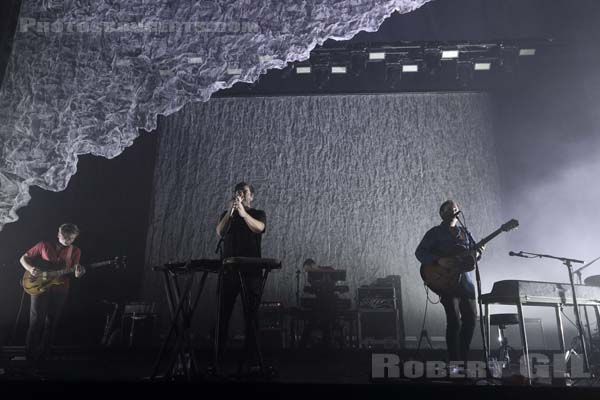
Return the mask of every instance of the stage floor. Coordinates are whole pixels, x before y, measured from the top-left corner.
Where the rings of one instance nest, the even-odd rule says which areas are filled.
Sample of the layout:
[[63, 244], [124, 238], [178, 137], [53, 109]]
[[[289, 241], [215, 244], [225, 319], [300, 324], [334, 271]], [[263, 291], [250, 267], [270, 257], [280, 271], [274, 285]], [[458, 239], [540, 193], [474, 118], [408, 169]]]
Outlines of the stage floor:
[[[262, 349], [266, 365], [276, 372], [268, 378], [259, 379], [285, 383], [377, 384], [384, 383], [423, 383], [440, 385], [457, 384], [465, 385], [484, 384], [481, 379], [465, 379], [445, 377], [425, 377], [427, 371], [420, 376], [412, 370], [413, 376], [406, 375], [406, 362], [412, 361], [415, 366], [421, 364], [426, 371], [429, 363], [445, 359], [445, 350], [421, 350], [417, 352], [413, 350], [377, 349]], [[166, 373], [164, 363], [155, 370], [156, 361], [160, 351], [159, 347], [135, 348], [113, 348], [66, 346], [57, 346], [48, 360], [37, 368], [36, 374], [32, 375], [32, 369], [25, 359], [23, 347], [19, 346], [3, 347], [0, 353], [0, 380], [29, 380], [37, 378], [47, 381], [114, 381], [137, 382], [149, 381], [154, 372], [159, 377]], [[392, 354], [397, 357], [401, 376], [389, 376], [390, 372], [383, 378], [373, 377], [374, 355]], [[229, 382], [237, 379], [246, 380], [251, 378], [237, 376], [238, 361], [240, 357], [240, 350], [232, 349], [226, 353], [223, 364], [223, 379]], [[201, 375], [195, 381], [216, 380], [207, 375], [213, 357], [210, 349], [197, 349], [195, 355]], [[525, 381], [520, 374], [519, 365], [513, 361], [508, 369], [504, 369], [503, 378], [494, 380], [492, 384], [509, 385], [523, 385]], [[533, 380], [533, 386], [563, 386], [564, 382], [554, 379], [537, 378]], [[600, 385], [588, 379], [580, 381], [579, 385]], [[481, 352], [473, 351], [472, 360], [482, 360]], [[518, 360], [518, 354], [513, 354], [513, 360]]]
[[439, 396], [444, 392], [461, 393], [461, 397], [468, 396], [500, 397], [537, 395], [547, 398], [565, 398], [560, 396], [575, 394], [577, 399], [588, 396], [600, 398], [600, 383], [591, 379], [575, 381], [568, 387], [563, 380], [535, 379], [531, 387], [518, 373], [518, 366], [513, 365], [503, 379], [488, 380], [484, 379], [387, 377], [382, 379], [372, 378], [373, 354], [397, 354], [401, 363], [412, 360], [417, 363], [444, 359], [445, 352], [440, 350], [423, 350], [416, 353], [412, 350], [397, 351], [391, 350], [318, 350], [264, 349], [265, 364], [275, 372], [269, 377], [237, 376], [237, 361], [239, 353], [234, 350], [228, 353], [223, 364], [223, 376], [215, 377], [208, 374], [211, 359], [209, 350], [197, 350], [196, 355], [201, 375], [189, 381], [182, 375], [166, 381], [163, 377], [165, 368], [159, 368], [156, 379], [151, 380], [159, 348], [132, 349], [114, 349], [74, 347], [57, 347], [52, 357], [37, 369], [32, 369], [25, 360], [22, 347], [5, 347], [1, 353], [0, 380], [3, 387], [25, 395], [29, 393], [33, 397], [42, 392], [53, 391], [63, 391], [65, 387], [79, 387], [84, 384], [88, 393], [98, 396], [102, 393], [109, 397], [113, 391], [166, 396], [182, 393], [191, 387], [200, 394], [204, 390], [214, 390], [234, 396], [246, 394], [251, 390], [262, 397], [289, 398], [323, 397], [335, 399], [340, 396], [369, 398], [377, 394], [411, 394], [417, 396]]

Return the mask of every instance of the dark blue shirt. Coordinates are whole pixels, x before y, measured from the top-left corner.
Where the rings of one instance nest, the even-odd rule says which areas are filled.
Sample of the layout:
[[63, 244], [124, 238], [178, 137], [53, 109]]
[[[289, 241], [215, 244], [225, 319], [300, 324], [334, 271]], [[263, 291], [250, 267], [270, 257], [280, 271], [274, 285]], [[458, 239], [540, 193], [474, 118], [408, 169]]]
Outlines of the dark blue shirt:
[[[453, 233], [447, 225], [441, 224], [430, 229], [423, 238], [415, 251], [415, 255], [422, 264], [431, 264], [443, 257], [449, 257], [457, 255], [472, 248], [471, 243], [475, 243], [468, 233], [464, 228], [457, 226]], [[475, 298], [475, 289], [471, 272], [463, 272], [460, 277], [460, 285], [461, 291], [460, 295], [473, 299]]]

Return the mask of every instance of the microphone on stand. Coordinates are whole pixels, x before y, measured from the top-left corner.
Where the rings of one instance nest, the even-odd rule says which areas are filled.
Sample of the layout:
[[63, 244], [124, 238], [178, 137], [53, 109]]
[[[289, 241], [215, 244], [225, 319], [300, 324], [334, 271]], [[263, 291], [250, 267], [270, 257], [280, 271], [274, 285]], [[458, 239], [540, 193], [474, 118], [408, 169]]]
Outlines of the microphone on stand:
[[525, 258], [529, 258], [521, 253], [523, 252], [521, 251], [518, 253], [512, 252], [514, 251], [509, 251], [509, 256], [516, 256]]
[[460, 210], [456, 212], [453, 214], [453, 217], [459, 217], [457, 216], [463, 212]]

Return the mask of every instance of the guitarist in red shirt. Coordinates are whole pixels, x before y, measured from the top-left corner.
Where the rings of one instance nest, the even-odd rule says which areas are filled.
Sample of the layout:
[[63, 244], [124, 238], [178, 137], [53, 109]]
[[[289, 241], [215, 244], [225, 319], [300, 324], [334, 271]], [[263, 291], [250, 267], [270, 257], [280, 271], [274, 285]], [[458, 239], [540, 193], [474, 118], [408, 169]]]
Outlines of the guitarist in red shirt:
[[[58, 278], [58, 282], [50, 286], [42, 293], [31, 295], [29, 326], [26, 339], [26, 358], [34, 364], [43, 361], [48, 354], [56, 332], [57, 325], [66, 301], [69, 289], [69, 277], [65, 275]], [[58, 241], [43, 241], [38, 243], [30, 249], [20, 258], [20, 262], [24, 269], [33, 277], [39, 277], [47, 268], [56, 269], [73, 269], [76, 278], [81, 277], [86, 271], [80, 264], [81, 250], [72, 244], [79, 235], [79, 229], [75, 224], [65, 223], [58, 228]]]

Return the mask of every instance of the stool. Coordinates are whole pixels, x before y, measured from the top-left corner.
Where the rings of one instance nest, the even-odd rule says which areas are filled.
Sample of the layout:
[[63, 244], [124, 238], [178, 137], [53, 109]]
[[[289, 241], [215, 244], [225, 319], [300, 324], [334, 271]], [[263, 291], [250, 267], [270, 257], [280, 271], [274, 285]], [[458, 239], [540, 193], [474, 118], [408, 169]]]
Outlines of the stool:
[[498, 332], [499, 334], [498, 339], [501, 344], [501, 346], [498, 351], [498, 360], [503, 362], [502, 368], [507, 368], [510, 363], [510, 357], [509, 350], [512, 349], [508, 344], [508, 340], [504, 334], [504, 331], [508, 325], [519, 325], [519, 318], [518, 314], [505, 313], [503, 314], [494, 314], [490, 316], [490, 325], [494, 325], [498, 326]]

